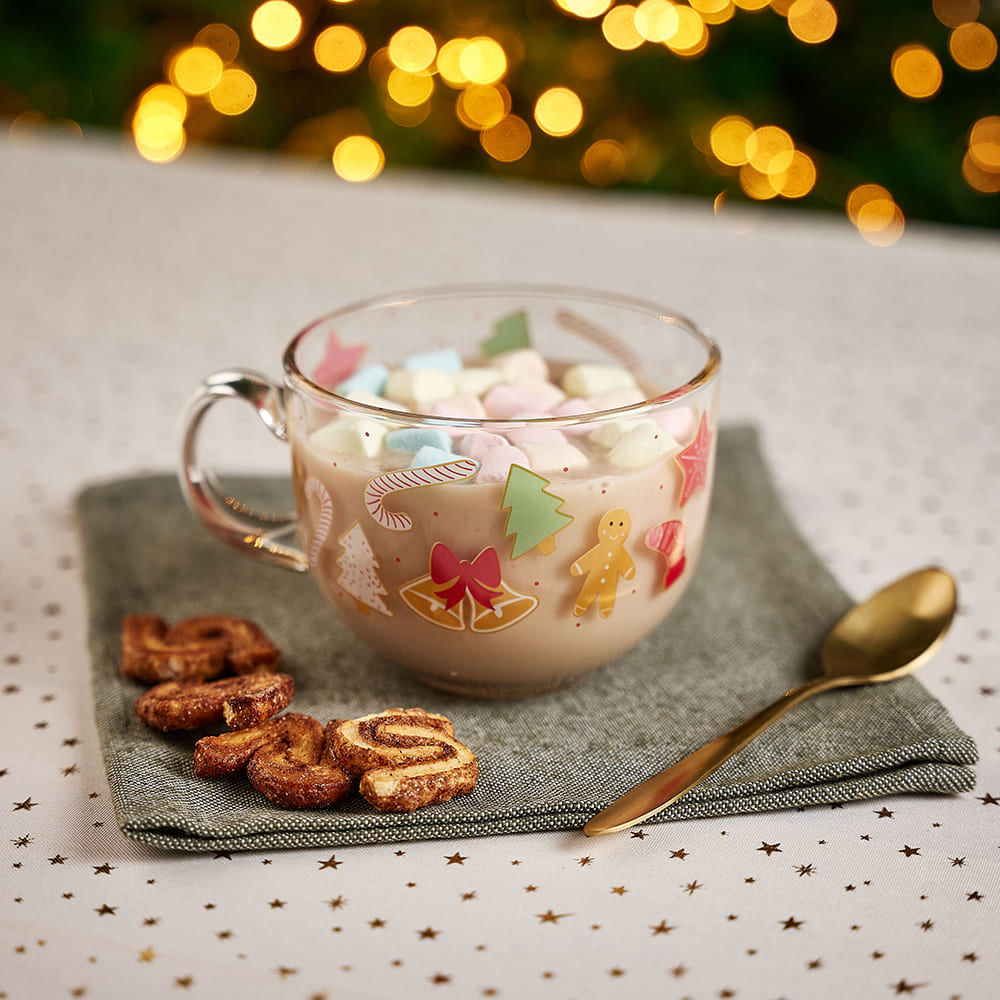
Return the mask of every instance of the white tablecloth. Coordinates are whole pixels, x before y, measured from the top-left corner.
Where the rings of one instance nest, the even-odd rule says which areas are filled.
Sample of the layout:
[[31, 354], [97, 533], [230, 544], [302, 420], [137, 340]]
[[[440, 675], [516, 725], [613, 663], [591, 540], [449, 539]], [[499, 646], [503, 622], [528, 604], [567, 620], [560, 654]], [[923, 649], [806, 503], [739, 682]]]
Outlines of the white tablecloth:
[[[666, 997], [813, 998], [856, 997], [985, 998], [995, 995], [1000, 897], [1000, 528], [1000, 355], [997, 302], [1000, 249], [995, 234], [912, 225], [893, 249], [870, 248], [843, 218], [785, 210], [713, 216], [712, 204], [390, 171], [368, 187], [268, 158], [190, 155], [165, 169], [146, 165], [108, 139], [79, 145], [44, 142], [20, 151], [0, 146], [0, 245], [2, 524], [0, 555], [0, 997], [236, 996], [241, 989], [276, 997]], [[84, 483], [174, 467], [181, 408], [203, 374], [235, 364], [276, 374], [286, 339], [313, 317], [362, 296], [430, 283], [525, 280], [601, 287], [653, 299], [698, 319], [724, 346], [724, 419], [757, 423], [779, 487], [802, 530], [858, 599], [911, 568], [938, 562], [959, 579], [961, 609], [944, 648], [919, 676], [981, 747], [978, 787], [959, 797], [909, 796], [798, 811], [656, 825], [593, 841], [568, 833], [320, 850], [197, 856], [165, 854], [126, 840], [115, 824], [92, 718], [73, 496]], [[282, 468], [288, 457], [241, 409], [214, 422], [222, 443], [251, 442], [257, 468]]]

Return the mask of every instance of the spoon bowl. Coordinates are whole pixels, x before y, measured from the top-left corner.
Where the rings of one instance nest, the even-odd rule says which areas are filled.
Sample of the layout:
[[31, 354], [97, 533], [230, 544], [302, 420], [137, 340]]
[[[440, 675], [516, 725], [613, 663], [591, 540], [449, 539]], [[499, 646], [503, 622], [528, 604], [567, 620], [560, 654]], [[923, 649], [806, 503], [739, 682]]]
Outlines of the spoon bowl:
[[812, 695], [837, 688], [885, 682], [900, 678], [928, 660], [940, 645], [953, 619], [957, 605], [956, 583], [948, 573], [933, 566], [906, 575], [847, 612], [827, 635], [820, 652], [822, 673], [797, 687], [747, 721], [639, 785], [591, 819], [583, 828], [588, 837], [621, 831], [646, 820], [682, 797], [794, 706]]

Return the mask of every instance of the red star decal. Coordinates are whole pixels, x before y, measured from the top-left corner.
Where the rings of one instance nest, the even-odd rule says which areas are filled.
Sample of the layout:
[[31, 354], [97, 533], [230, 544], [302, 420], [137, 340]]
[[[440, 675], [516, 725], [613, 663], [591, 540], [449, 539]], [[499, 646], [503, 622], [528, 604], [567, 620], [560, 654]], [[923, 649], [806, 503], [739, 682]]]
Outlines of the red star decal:
[[674, 456], [683, 473], [680, 500], [680, 506], [683, 507], [697, 489], [707, 485], [708, 465], [713, 433], [708, 429], [704, 412], [700, 416], [697, 433], [693, 441]]
[[364, 346], [346, 347], [339, 342], [335, 331], [330, 331], [323, 359], [314, 371], [312, 377], [314, 381], [323, 386], [333, 388], [353, 373], [357, 368], [366, 349]]

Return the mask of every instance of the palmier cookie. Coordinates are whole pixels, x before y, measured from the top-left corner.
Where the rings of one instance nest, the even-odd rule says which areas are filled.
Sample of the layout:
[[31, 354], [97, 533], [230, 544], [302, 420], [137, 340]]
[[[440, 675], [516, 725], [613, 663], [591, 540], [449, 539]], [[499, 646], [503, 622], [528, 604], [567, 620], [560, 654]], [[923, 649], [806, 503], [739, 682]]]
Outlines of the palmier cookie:
[[473, 791], [478, 775], [478, 762], [471, 750], [455, 738], [452, 724], [447, 718], [418, 708], [404, 709], [397, 708], [347, 721], [331, 722], [328, 726], [327, 745], [344, 771], [361, 776], [360, 792], [367, 801], [380, 811], [409, 812], [426, 805], [445, 801]]
[[207, 778], [235, 775], [245, 768], [250, 784], [271, 802], [287, 808], [318, 808], [333, 805], [351, 791], [355, 782], [326, 751], [326, 738], [322, 724], [312, 717], [295, 713], [288, 713], [252, 727], [198, 740], [194, 752], [194, 769], [197, 776]]
[[134, 705], [137, 715], [146, 725], [165, 732], [194, 729], [224, 722], [232, 729], [244, 729], [267, 720], [288, 706], [294, 693], [294, 679], [288, 674], [256, 674], [209, 681], [167, 681], [151, 688], [138, 698]]
[[275, 671], [280, 652], [255, 623], [232, 616], [212, 615], [189, 618], [171, 627], [157, 615], [129, 615], [123, 620], [121, 672], [150, 685], [170, 680], [208, 680], [228, 672], [239, 674]]

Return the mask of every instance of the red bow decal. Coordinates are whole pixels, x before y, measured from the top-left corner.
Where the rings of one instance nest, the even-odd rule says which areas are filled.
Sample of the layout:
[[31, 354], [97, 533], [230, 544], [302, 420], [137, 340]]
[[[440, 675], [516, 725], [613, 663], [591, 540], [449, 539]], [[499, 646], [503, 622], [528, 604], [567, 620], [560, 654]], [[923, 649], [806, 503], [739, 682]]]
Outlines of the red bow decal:
[[494, 548], [486, 546], [472, 562], [458, 559], [444, 543], [438, 542], [432, 548], [430, 556], [430, 571], [433, 582], [437, 585], [435, 593], [446, 600], [446, 611], [461, 602], [467, 591], [478, 604], [493, 611], [493, 600], [503, 595], [503, 590], [497, 588], [501, 583], [501, 571], [498, 557]]

